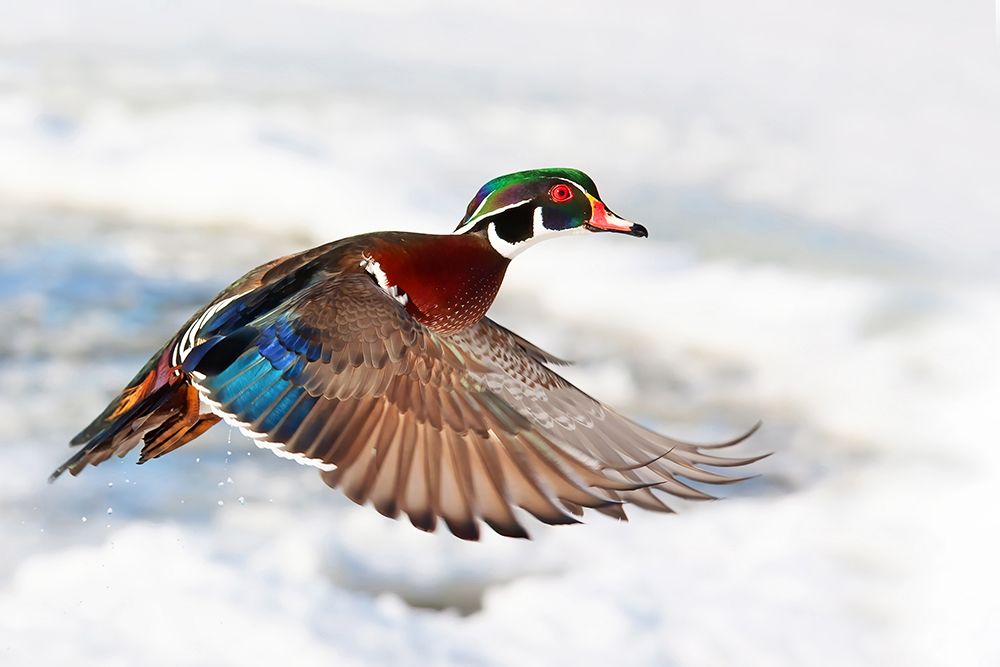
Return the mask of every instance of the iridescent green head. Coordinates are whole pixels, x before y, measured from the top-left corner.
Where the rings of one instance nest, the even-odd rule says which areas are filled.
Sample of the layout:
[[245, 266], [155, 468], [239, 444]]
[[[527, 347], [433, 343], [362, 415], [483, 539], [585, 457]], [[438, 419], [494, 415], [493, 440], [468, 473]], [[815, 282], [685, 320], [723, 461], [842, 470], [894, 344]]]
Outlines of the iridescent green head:
[[454, 233], [485, 235], [498, 253], [511, 258], [536, 242], [560, 234], [586, 231], [593, 232], [611, 231], [645, 238], [648, 234], [643, 226], [620, 218], [604, 205], [591, 178], [579, 170], [567, 168], [548, 168], [513, 173], [495, 178], [484, 185], [470, 203], [465, 216]]

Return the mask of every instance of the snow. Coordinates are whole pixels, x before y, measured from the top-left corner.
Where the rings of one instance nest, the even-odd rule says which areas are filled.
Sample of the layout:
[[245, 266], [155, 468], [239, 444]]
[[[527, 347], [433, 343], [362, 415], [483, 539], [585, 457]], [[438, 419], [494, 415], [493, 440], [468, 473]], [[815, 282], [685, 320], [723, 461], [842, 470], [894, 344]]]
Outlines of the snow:
[[[886, 2], [586, 2], [564, 5], [251, 0], [154, 2], [1, 2], [0, 81], [0, 576], [0, 660], [5, 665], [399, 664], [878, 665], [996, 664], [1000, 662], [997, 519], [1000, 296], [995, 258], [1000, 250], [1000, 53], [988, 7]], [[633, 511], [629, 525], [594, 516], [583, 528], [530, 525], [531, 543], [489, 535], [478, 545], [420, 532], [332, 494], [312, 472], [261, 451], [224, 425], [169, 456], [139, 467], [117, 459], [51, 486], [44, 479], [69, 451], [64, 444], [192, 311], [245, 269], [282, 253], [374, 228], [450, 232], [481, 183], [507, 170], [558, 165], [586, 169], [613, 210], [648, 227], [652, 238], [586, 237], [543, 243], [515, 260], [492, 315], [548, 350], [580, 362], [561, 371], [589, 392], [662, 431], [688, 439], [721, 440], [763, 419], [764, 427], [740, 452], [776, 454], [753, 467], [761, 477], [723, 490], [727, 498], [666, 516]]]

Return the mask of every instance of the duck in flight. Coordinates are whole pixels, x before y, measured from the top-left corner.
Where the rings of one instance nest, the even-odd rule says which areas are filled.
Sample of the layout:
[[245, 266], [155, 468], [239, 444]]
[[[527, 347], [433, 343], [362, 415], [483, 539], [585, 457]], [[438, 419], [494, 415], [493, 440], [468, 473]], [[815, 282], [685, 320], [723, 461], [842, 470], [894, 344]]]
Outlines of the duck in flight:
[[453, 235], [388, 232], [362, 234], [268, 262], [240, 278], [194, 315], [146, 364], [104, 411], [70, 442], [81, 448], [52, 474], [52, 479], [127, 453], [141, 442], [140, 464], [191, 442], [222, 419], [273, 453], [319, 469], [322, 479], [360, 505], [369, 502], [382, 514], [396, 519], [403, 512], [417, 528], [433, 532], [440, 518], [461, 539], [478, 540], [481, 521], [503, 536], [528, 537], [515, 507], [548, 524], [578, 523], [585, 507], [625, 520], [625, 504], [670, 513], [661, 494], [699, 500], [713, 497], [685, 482], [720, 484], [739, 480], [707, 468], [741, 466], [762, 458], [722, 457], [717, 451], [745, 440], [755, 429], [724, 443], [697, 445], [662, 436], [615, 412], [563, 379], [552, 367], [566, 363], [486, 317], [512, 258], [536, 242], [565, 235], [611, 232], [646, 238], [646, 228], [618, 217], [603, 202], [592, 179], [576, 169], [554, 168], [519, 172], [492, 179], [477, 192]]

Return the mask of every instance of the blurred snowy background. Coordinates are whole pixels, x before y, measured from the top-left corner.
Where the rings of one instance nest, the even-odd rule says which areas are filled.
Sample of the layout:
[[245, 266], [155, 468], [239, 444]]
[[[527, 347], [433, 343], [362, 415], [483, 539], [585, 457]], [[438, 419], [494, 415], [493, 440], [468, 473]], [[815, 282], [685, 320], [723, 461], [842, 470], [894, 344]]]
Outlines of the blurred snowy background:
[[[0, 1], [0, 453], [0, 662], [4, 665], [599, 665], [999, 665], [1000, 299], [1000, 58], [992, 4], [846, 0], [575, 3], [321, 0], [91, 0]], [[535, 540], [468, 543], [385, 519], [327, 490], [313, 471], [264, 453], [225, 426], [150, 466], [115, 460], [49, 487], [45, 476], [70, 453], [66, 443], [196, 307], [251, 265], [328, 240], [374, 229], [450, 231], [480, 184], [501, 172], [559, 164], [590, 172], [612, 208], [650, 227], [651, 239], [587, 238], [542, 245], [515, 261], [493, 315], [576, 365], [566, 373], [584, 389], [669, 434], [705, 440], [730, 436], [761, 418], [766, 426], [741, 452], [776, 452], [754, 468], [761, 478], [723, 490], [729, 498], [666, 516], [636, 512], [627, 526], [594, 516], [586, 527], [532, 527]]]

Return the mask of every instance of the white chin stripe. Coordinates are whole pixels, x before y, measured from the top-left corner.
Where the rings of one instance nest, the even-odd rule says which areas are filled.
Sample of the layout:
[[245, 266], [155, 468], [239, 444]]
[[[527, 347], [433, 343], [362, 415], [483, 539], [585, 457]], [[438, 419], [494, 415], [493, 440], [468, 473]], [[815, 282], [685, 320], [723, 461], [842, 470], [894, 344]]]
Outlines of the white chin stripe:
[[490, 223], [487, 229], [488, 238], [493, 248], [502, 255], [510, 259], [539, 242], [560, 235], [564, 236], [572, 234], [585, 233], [586, 229], [582, 226], [564, 230], [550, 230], [543, 225], [543, 207], [536, 207], [533, 212], [532, 237], [516, 243], [510, 243], [499, 236], [495, 229], [496, 223]]
[[[295, 461], [300, 464], [317, 468], [324, 471], [336, 470], [336, 466], [318, 459], [308, 457], [301, 453], [284, 451], [284, 443], [276, 443], [264, 440], [268, 435], [253, 430], [248, 423], [239, 421], [232, 413], [224, 411], [219, 403], [209, 398], [207, 390], [196, 382], [192, 380], [192, 385], [198, 390], [203, 405], [230, 425], [239, 429], [241, 433], [252, 440], [259, 448], [268, 449], [280, 457]], [[196, 376], [201, 374], [191, 374]]]
[[375, 278], [379, 286], [403, 306], [406, 306], [408, 302], [408, 295], [397, 285], [390, 285], [388, 277], [377, 261], [365, 254], [360, 264], [371, 275]]

